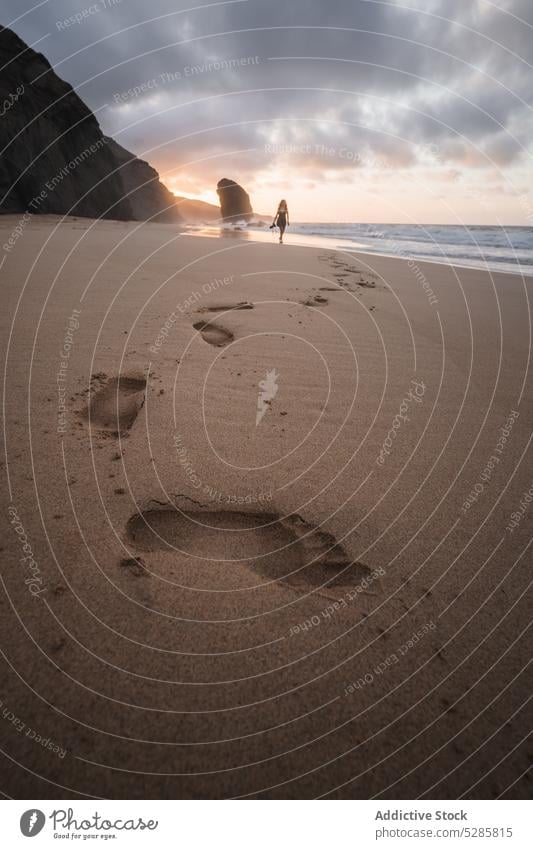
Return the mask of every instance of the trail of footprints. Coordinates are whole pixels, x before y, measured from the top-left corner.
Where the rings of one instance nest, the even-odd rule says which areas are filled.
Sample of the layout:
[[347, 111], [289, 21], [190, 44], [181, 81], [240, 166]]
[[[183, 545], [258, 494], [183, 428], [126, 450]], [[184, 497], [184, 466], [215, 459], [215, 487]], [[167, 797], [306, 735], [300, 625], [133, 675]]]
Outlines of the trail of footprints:
[[[234, 564], [240, 564], [269, 581], [280, 582], [298, 591], [312, 589], [334, 599], [336, 589], [353, 586], [354, 581], [371, 571], [363, 564], [351, 560], [345, 549], [333, 536], [305, 520], [298, 513], [283, 517], [275, 513], [260, 513], [223, 510], [206, 505], [196, 505], [181, 509], [174, 503], [151, 507], [130, 517], [125, 528], [128, 542], [143, 552], [163, 552], [171, 556], [183, 556], [183, 552], [210, 560], [218, 560], [224, 550], [229, 569]], [[100, 433], [115, 437], [128, 435], [144, 403], [147, 382], [145, 377], [137, 374], [109, 378], [102, 373], [92, 376], [88, 403], [79, 415]], [[218, 347], [226, 345], [234, 338], [232, 333], [214, 321], [199, 321], [192, 324], [206, 343]], [[124, 571], [135, 577], [146, 576], [149, 570], [141, 555], [122, 559], [120, 564]], [[201, 312], [253, 309], [254, 305], [248, 302], [206, 307]], [[307, 306], [318, 306], [329, 303], [323, 295], [313, 295], [304, 302]]]
[[348, 283], [352, 282], [359, 287], [372, 289], [376, 288], [377, 275], [371, 272], [358, 268], [342, 259], [336, 254], [322, 254], [319, 258], [334, 269], [333, 274], [337, 281], [340, 287], [348, 289]]

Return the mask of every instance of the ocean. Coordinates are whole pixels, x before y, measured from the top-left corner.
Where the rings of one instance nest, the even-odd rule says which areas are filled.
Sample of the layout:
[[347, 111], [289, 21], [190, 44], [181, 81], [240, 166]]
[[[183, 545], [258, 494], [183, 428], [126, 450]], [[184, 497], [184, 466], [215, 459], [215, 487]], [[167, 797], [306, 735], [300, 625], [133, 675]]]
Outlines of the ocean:
[[513, 226], [507, 227], [489, 226], [421, 225], [391, 224], [310, 223], [296, 223], [287, 230], [288, 243], [296, 233], [306, 237], [320, 238], [321, 244], [326, 239], [346, 250], [353, 250], [481, 268], [492, 270], [533, 275], [533, 227]]
[[[294, 222], [286, 231], [285, 244], [295, 244], [385, 255], [479, 268], [487, 270], [515, 273], [529, 276], [533, 276], [533, 227], [515, 226], [506, 227], [475, 225], [462, 226], [448, 225], [428, 225], [341, 223], [302, 223]], [[200, 225], [188, 227], [189, 232], [199, 235], [245, 238], [263, 241], [277, 241], [279, 234], [278, 229], [270, 231], [266, 225], [246, 225], [243, 221], [242, 225], [224, 225], [220, 227]]]

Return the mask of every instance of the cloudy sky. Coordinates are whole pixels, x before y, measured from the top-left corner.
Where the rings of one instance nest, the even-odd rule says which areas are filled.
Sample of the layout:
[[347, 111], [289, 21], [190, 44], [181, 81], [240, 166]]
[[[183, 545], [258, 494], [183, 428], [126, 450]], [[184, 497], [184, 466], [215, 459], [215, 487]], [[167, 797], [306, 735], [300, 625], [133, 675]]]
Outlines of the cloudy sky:
[[533, 224], [532, 156], [533, 152], [533, 3], [529, 0], [245, 0], [206, 3], [194, 0], [65, 0], [2, 0], [2, 21], [43, 54], [96, 113], [104, 132], [154, 165], [173, 192], [216, 202], [215, 185], [222, 176], [236, 179], [250, 192], [255, 210], [270, 213], [282, 195], [288, 198], [293, 220], [387, 222]]

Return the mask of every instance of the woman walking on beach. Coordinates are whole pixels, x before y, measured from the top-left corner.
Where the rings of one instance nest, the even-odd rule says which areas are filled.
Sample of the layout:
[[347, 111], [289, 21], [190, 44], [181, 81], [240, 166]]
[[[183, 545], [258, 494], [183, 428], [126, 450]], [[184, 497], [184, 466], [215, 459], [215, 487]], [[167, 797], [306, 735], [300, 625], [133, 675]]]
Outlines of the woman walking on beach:
[[289, 214], [286, 200], [282, 199], [279, 204], [272, 226], [278, 226], [280, 230], [279, 242], [283, 244], [283, 236], [286, 228], [289, 224]]

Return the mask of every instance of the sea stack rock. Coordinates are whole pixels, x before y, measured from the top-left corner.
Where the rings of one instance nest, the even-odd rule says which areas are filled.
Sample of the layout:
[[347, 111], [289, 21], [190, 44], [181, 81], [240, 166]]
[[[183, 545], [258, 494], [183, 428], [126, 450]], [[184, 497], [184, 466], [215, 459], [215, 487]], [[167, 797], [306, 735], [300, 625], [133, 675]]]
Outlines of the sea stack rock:
[[222, 219], [227, 222], [250, 221], [253, 217], [253, 211], [249, 196], [242, 187], [232, 180], [224, 178], [217, 183], [217, 193], [220, 201], [221, 215]]
[[57, 76], [44, 56], [31, 49], [12, 30], [0, 26], [0, 65], [3, 69], [0, 78], [0, 147], [3, 151], [0, 161], [0, 213], [68, 214], [96, 218], [145, 220], [157, 212], [175, 218], [179, 217], [177, 209], [167, 212], [172, 196], [159, 181], [157, 173], [146, 164], [104, 136], [94, 115], [69, 84]]

